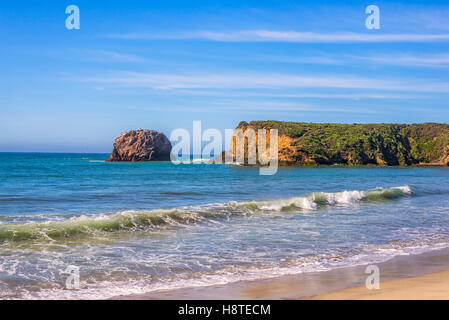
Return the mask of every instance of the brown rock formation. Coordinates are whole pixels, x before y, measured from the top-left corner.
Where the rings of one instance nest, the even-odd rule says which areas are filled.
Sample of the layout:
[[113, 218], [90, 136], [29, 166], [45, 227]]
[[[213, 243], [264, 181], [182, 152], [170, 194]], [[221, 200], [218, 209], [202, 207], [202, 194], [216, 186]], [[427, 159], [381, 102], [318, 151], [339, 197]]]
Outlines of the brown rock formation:
[[[290, 163], [296, 161], [293, 157], [296, 151], [295, 141], [290, 137], [284, 134], [278, 136], [278, 161], [285, 163]], [[270, 133], [269, 129], [266, 133], [266, 146], [267, 150], [266, 154], [259, 154], [257, 146], [259, 139], [257, 128], [248, 124], [244, 124], [239, 128], [244, 132], [249, 129], [253, 129], [255, 133], [256, 137], [255, 143], [256, 147], [257, 157], [266, 157], [265, 161], [269, 161], [270, 149]], [[237, 153], [236, 148], [237, 148], [235, 138], [231, 140], [231, 150], [234, 155]], [[244, 151], [245, 158], [247, 157], [248, 145], [248, 140], [245, 140]]]
[[153, 130], [144, 130], [140, 129], [138, 130], [133, 130], [123, 133], [115, 139], [114, 148], [108, 160], [112, 162], [121, 161], [130, 161], [134, 162], [151, 161], [170, 161], [170, 154], [172, 147], [170, 142], [164, 134]]
[[445, 151], [442, 161], [444, 165], [449, 166], [449, 146], [447, 146], [445, 150]]

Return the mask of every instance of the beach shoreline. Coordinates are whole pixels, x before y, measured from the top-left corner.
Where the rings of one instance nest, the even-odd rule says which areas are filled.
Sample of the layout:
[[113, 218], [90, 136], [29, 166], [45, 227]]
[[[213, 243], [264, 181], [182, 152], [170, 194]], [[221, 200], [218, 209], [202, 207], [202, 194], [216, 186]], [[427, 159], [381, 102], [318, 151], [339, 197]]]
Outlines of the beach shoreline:
[[312, 299], [316, 300], [391, 299], [449, 299], [449, 247], [418, 254], [397, 256], [387, 261], [375, 264], [380, 269], [380, 290], [368, 290], [364, 284], [369, 275], [365, 272], [367, 266], [371, 264], [337, 268], [329, 271], [311, 272], [250, 281], [241, 281], [220, 285], [215, 285], [200, 287], [191, 287], [169, 290], [162, 290], [141, 294], [118, 296], [110, 298], [116, 300], [201, 300], [281, 300]]
[[364, 287], [357, 287], [339, 290], [318, 295], [310, 298], [316, 300], [449, 300], [449, 269], [446, 270], [415, 277], [391, 280], [384, 282], [381, 286], [379, 290], [368, 290]]

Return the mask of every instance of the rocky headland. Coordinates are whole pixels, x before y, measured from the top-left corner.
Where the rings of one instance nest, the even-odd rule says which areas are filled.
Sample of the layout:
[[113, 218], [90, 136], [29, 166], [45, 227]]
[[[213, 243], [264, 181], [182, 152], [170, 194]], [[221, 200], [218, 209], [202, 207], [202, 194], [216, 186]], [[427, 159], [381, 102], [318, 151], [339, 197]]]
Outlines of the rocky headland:
[[[408, 166], [412, 165], [425, 166], [449, 166], [449, 125], [436, 123], [408, 124], [344, 124], [287, 122], [279, 121], [255, 121], [247, 122], [243, 121], [236, 127], [244, 132], [250, 128], [254, 129], [257, 133], [257, 129], [278, 129], [278, 156], [280, 165], [368, 165], [391, 166]], [[245, 143], [245, 165], [247, 162], [247, 147]], [[235, 157], [235, 144], [231, 143], [232, 151]]]

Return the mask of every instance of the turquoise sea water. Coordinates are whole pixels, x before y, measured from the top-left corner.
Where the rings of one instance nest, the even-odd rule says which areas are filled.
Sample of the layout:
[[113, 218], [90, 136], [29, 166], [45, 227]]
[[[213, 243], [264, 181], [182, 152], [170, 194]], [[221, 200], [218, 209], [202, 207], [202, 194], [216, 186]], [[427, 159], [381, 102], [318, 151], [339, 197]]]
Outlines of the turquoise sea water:
[[[246, 279], [257, 279], [286, 274], [324, 270], [363, 263], [384, 261], [396, 255], [416, 253], [449, 246], [449, 168], [393, 168], [359, 167], [282, 168], [273, 176], [260, 176], [258, 169], [205, 164], [175, 165], [168, 163], [107, 163], [107, 154], [0, 154], [0, 298], [105, 298], [117, 295], [148, 292], [153, 290], [226, 283]], [[80, 289], [66, 290], [67, 266], [80, 268]]]

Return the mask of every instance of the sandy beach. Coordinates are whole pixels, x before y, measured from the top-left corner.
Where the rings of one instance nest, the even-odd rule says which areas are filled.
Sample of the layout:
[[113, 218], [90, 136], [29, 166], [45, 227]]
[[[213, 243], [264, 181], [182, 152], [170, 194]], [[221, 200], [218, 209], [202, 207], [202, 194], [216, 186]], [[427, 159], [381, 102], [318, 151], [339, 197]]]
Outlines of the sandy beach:
[[445, 300], [449, 299], [449, 269], [444, 271], [411, 278], [393, 280], [382, 283], [379, 290], [368, 290], [363, 286], [341, 290], [329, 293], [317, 295], [312, 299], [323, 300]]
[[341, 299], [345, 300], [366, 299], [385, 299], [389, 300], [406, 299], [449, 299], [449, 249], [443, 249], [415, 255], [399, 256], [388, 261], [376, 264], [380, 270], [380, 290], [368, 290], [365, 286], [367, 265], [334, 269], [329, 271], [306, 273], [252, 281], [243, 281], [221, 285], [178, 289], [174, 290], [156, 291], [145, 294], [114, 297], [114, 299], [137, 299], [141, 300], [154, 299], [167, 299], [200, 300], [223, 299], [227, 300], [234, 299], [269, 299], [282, 300], [305, 299], [324, 300]]

